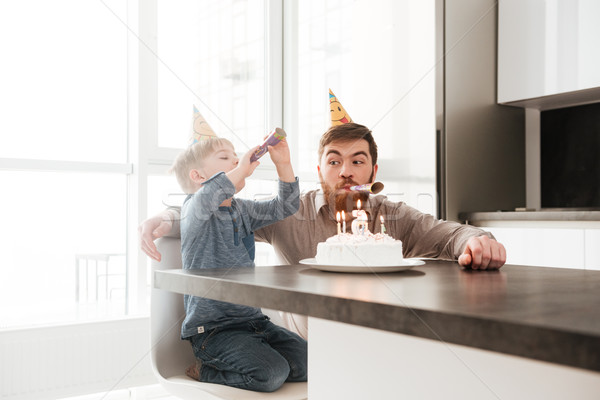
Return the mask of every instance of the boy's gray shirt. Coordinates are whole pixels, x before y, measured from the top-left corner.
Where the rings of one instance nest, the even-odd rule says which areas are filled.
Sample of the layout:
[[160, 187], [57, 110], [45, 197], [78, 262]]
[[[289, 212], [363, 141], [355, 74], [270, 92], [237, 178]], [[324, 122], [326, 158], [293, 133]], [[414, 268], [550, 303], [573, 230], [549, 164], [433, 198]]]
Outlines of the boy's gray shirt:
[[[291, 183], [279, 181], [278, 196], [270, 200], [258, 201], [232, 198], [235, 193], [235, 187], [224, 173], [220, 172], [207, 180], [197, 192], [187, 197], [181, 210], [181, 234], [183, 269], [240, 267], [254, 267], [254, 242], [253, 231], [281, 220], [295, 213], [299, 207], [299, 184], [297, 179]], [[260, 308], [238, 305], [190, 295], [184, 295], [184, 302], [186, 317], [182, 325], [182, 338], [186, 338], [213, 328], [262, 317]], [[220, 207], [221, 202], [232, 197], [231, 207]]]

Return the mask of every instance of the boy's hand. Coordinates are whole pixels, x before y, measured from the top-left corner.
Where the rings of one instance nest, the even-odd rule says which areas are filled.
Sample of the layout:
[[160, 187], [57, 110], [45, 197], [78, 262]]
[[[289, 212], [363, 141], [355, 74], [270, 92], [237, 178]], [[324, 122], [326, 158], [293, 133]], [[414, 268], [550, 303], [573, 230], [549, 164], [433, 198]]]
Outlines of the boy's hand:
[[259, 161], [250, 162], [250, 157], [258, 150], [259, 146], [254, 146], [256, 147], [252, 148], [239, 159], [239, 163], [236, 169], [240, 169], [244, 177], [245, 178], [251, 176], [254, 171], [258, 165], [260, 165]]
[[256, 161], [252, 162], [250, 160], [251, 155], [257, 150], [259, 146], [255, 146], [255, 147], [251, 149], [240, 158], [237, 166], [226, 174], [231, 181], [234, 185], [236, 189], [236, 193], [243, 189], [245, 185], [245, 178], [249, 177], [260, 163], [261, 162]]
[[281, 165], [290, 164], [291, 160], [289, 147], [287, 141], [284, 139], [278, 143], [274, 146], [268, 146], [268, 151], [271, 159], [276, 166]]
[[284, 182], [293, 182], [296, 180], [291, 163], [291, 158], [288, 143], [284, 138], [278, 143], [274, 146], [268, 146], [268, 149], [271, 159], [275, 165], [278, 175], [280, 180]]

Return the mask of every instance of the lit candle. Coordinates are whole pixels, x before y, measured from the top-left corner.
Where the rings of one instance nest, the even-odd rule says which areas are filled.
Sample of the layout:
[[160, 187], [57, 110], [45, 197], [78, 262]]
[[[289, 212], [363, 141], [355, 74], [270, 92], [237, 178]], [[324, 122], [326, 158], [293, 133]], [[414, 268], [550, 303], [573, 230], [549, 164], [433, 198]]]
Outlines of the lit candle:
[[337, 225], [337, 234], [339, 235], [341, 233], [340, 216], [340, 212], [338, 212], [336, 213]]
[[364, 235], [368, 229], [368, 217], [365, 210], [360, 210], [359, 213], [359, 218], [361, 222], [361, 227], [360, 225], [361, 230], [361, 234]]
[[361, 204], [360, 200], [357, 200], [357, 209], [353, 210], [352, 211], [352, 217], [357, 218], [360, 212], [360, 208]]
[[342, 224], [343, 228], [342, 230], [345, 235], [346, 232], [346, 226], [345, 213], [343, 209], [341, 212]]
[[357, 209], [352, 211], [352, 215], [357, 218], [352, 221], [352, 233], [355, 235], [364, 235], [366, 228], [368, 219], [364, 210], [361, 210], [361, 201], [357, 199], [357, 203], [356, 205]]
[[380, 216], [381, 228], [381, 233], [384, 234], [385, 234], [386, 229], [385, 228], [384, 221], [384, 217], [382, 216]]
[[358, 226], [359, 222], [358, 217], [357, 219], [353, 219], [351, 223], [351, 231], [353, 235], [358, 235], [359, 233], [359, 228]]

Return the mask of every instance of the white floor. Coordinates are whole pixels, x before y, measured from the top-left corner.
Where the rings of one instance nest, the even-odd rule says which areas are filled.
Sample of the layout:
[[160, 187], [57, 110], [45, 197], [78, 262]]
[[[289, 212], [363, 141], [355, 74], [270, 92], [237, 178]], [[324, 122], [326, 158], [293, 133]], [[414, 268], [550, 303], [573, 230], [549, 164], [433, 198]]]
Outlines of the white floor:
[[159, 384], [147, 386], [137, 387], [133, 388], [116, 390], [108, 393], [102, 393], [90, 394], [82, 396], [72, 397], [60, 399], [58, 400], [179, 400], [179, 398], [169, 395]]

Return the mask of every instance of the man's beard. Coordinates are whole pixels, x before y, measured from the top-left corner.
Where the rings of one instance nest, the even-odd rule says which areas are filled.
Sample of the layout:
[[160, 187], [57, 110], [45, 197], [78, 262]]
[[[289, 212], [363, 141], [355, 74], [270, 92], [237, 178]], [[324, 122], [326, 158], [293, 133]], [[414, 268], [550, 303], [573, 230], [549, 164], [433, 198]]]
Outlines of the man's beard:
[[346, 185], [354, 186], [359, 184], [350, 179], [346, 179], [337, 184], [334, 188], [329, 187], [323, 180], [322, 175], [319, 170], [319, 176], [322, 189], [324, 193], [325, 201], [329, 206], [334, 205], [333, 210], [334, 214], [343, 210], [347, 216], [351, 216], [351, 212], [355, 207], [358, 199], [364, 206], [369, 198], [369, 193], [365, 192], [347, 191], [343, 189]]

